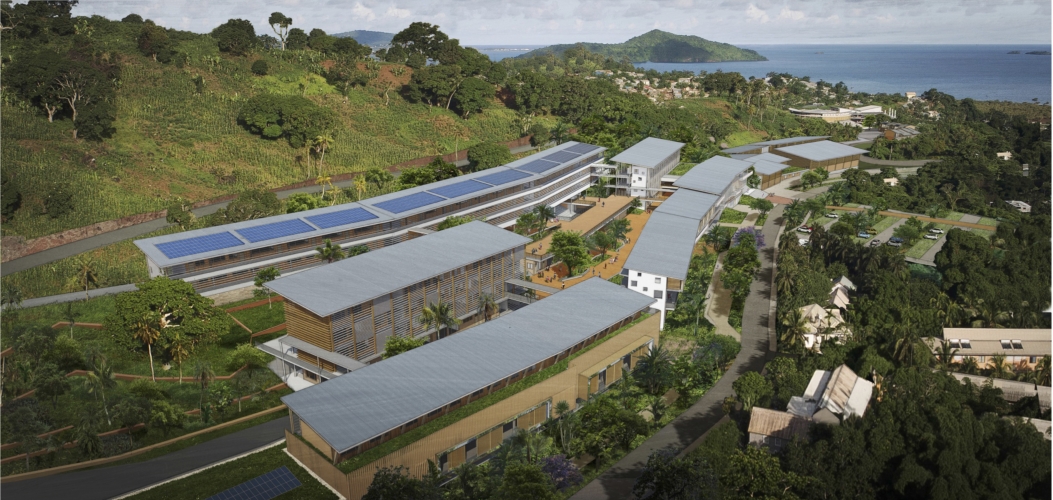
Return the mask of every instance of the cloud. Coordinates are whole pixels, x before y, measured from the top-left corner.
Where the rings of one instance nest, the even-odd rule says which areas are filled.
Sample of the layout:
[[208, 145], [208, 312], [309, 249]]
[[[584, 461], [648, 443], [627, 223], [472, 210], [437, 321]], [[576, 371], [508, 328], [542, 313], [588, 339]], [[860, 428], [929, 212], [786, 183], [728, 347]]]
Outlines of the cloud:
[[386, 12], [386, 16], [391, 17], [402, 19], [407, 17], [411, 14], [410, 10], [406, 9], [401, 9], [391, 6]]
[[803, 11], [796, 10], [792, 10], [787, 7], [783, 7], [777, 19], [781, 20], [798, 21], [802, 20], [806, 17]]
[[762, 23], [767, 23], [770, 19], [768, 15], [765, 11], [758, 8], [751, 2], [746, 9], [746, 15], [749, 20], [754, 21], [758, 21]]
[[367, 21], [371, 21], [375, 20], [376, 16], [373, 10], [365, 6], [360, 2], [356, 2], [351, 9], [351, 13], [353, 18], [357, 19], [361, 19]]

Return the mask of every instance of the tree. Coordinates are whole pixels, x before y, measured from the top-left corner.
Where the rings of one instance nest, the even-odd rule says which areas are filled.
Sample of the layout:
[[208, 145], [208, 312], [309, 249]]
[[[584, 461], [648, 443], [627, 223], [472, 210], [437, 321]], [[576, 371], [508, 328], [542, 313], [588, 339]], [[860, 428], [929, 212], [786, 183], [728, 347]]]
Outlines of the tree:
[[599, 231], [589, 236], [587, 243], [591, 249], [595, 250], [601, 253], [604, 258], [606, 257], [608, 251], [617, 244], [617, 239], [607, 231]]
[[468, 223], [478, 219], [470, 216], [449, 216], [437, 225], [437, 230], [440, 231]]
[[[324, 157], [326, 152], [328, 151], [334, 140], [330, 133], [323, 133], [318, 135], [312, 140], [313, 148], [319, 155], [319, 172], [324, 164]], [[324, 185], [323, 187], [323, 197], [324, 195]]]
[[196, 217], [192, 210], [192, 205], [181, 199], [168, 207], [166, 215], [166, 221], [170, 224], [174, 224], [184, 231], [188, 229], [193, 223]]
[[293, 193], [285, 200], [286, 208], [286, 213], [293, 213], [315, 209], [322, 206], [322, 200], [318, 197], [308, 193]]
[[194, 380], [198, 383], [200, 388], [199, 407], [201, 410], [202, 419], [207, 422], [209, 419], [209, 412], [210, 408], [205, 403], [205, 396], [211, 383], [213, 382], [216, 376], [210, 362], [204, 361], [198, 361], [194, 369]]
[[99, 430], [102, 425], [100, 413], [97, 408], [89, 408], [81, 413], [78, 425], [74, 429], [74, 435], [79, 449], [84, 456], [90, 459], [100, 456], [103, 453], [101, 440], [98, 435]]
[[774, 203], [767, 199], [759, 199], [754, 202], [754, 208], [760, 211], [762, 217], [767, 215], [774, 207]]
[[272, 140], [284, 137], [293, 148], [302, 148], [311, 144], [315, 138], [333, 132], [337, 122], [336, 115], [332, 110], [319, 106], [307, 98], [297, 95], [280, 95], [264, 93], [248, 99], [239, 112], [238, 121], [251, 132]]
[[347, 248], [345, 251], [347, 257], [352, 257], [364, 254], [370, 251], [368, 245], [357, 245]]
[[104, 357], [101, 356], [89, 361], [89, 369], [85, 375], [83, 384], [88, 393], [93, 394], [97, 402], [101, 395], [102, 401], [102, 405], [107, 421], [107, 425], [113, 425], [110, 417], [106, 395], [106, 390], [116, 386], [116, 381], [112, 369]]
[[247, 54], [255, 45], [257, 39], [254, 27], [251, 22], [243, 19], [231, 19], [214, 29], [211, 33], [212, 38], [216, 39], [220, 52], [229, 52], [235, 55], [240, 56]]
[[780, 322], [783, 327], [783, 333], [779, 340], [787, 350], [794, 350], [798, 345], [803, 346], [805, 342], [805, 336], [809, 331], [809, 319], [802, 312], [799, 308], [793, 308], [784, 312], [781, 317]]
[[228, 361], [228, 369], [232, 371], [241, 370], [234, 378], [234, 388], [237, 392], [238, 412], [241, 413], [241, 400], [246, 392], [252, 394], [259, 392], [259, 375], [266, 370], [270, 357], [265, 353], [248, 344], [240, 344], [232, 352]]
[[506, 146], [501, 145], [491, 142], [483, 142], [468, 148], [467, 157], [470, 171], [479, 171], [506, 164], [512, 162], [513, 158], [509, 150]]
[[713, 470], [699, 457], [676, 458], [672, 453], [657, 451], [650, 455], [641, 475], [636, 479], [632, 491], [635, 499], [672, 500], [688, 500], [718, 497], [717, 481]]
[[606, 230], [617, 240], [625, 240], [626, 237], [631, 230], [631, 224], [629, 220], [624, 218], [620, 218], [612, 221], [606, 226]]
[[152, 345], [157, 342], [160, 337], [161, 333], [159, 326], [161, 318], [156, 312], [151, 312], [145, 314], [135, 322], [133, 333], [136, 339], [147, 346], [148, 350], [148, 356], [151, 372], [151, 379], [156, 381], [153, 362], [152, 351]]
[[268, 302], [268, 308], [271, 309], [271, 294], [264, 288], [264, 284], [272, 281], [280, 277], [280, 272], [276, 267], [271, 266], [259, 270], [256, 275], [254, 280], [254, 284], [256, 288], [254, 292], [257, 296], [262, 295], [266, 295]]
[[476, 112], [480, 112], [488, 107], [493, 99], [496, 91], [494, 86], [479, 78], [471, 77], [462, 81], [455, 94], [453, 103], [453, 108], [462, 118], [467, 119], [470, 113]]
[[530, 463], [512, 462], [506, 466], [502, 483], [497, 493], [498, 498], [510, 500], [541, 500], [557, 498], [551, 479], [545, 472], [539, 464]]
[[758, 373], [754, 372], [747, 372], [733, 383], [733, 388], [745, 411], [750, 411], [754, 405], [773, 394], [773, 388], [771, 383]]
[[177, 428], [181, 428], [185, 419], [185, 414], [182, 408], [175, 404], [165, 400], [157, 400], [152, 402], [151, 406], [149, 422], [148, 423], [151, 427], [160, 428], [164, 436], [168, 435], [171, 429]]
[[588, 262], [589, 258], [588, 250], [580, 233], [568, 231], [557, 231], [551, 235], [550, 251], [554, 257], [554, 262], [563, 262], [567, 267], [571, 276], [582, 266]]
[[387, 338], [384, 348], [383, 359], [387, 359], [402, 353], [416, 348], [422, 346], [426, 343], [426, 339], [420, 338], [415, 338], [408, 336], [403, 337], [394, 335]]
[[42, 399], [51, 401], [54, 405], [58, 397], [66, 393], [70, 390], [70, 381], [66, 376], [66, 372], [63, 372], [53, 363], [48, 362], [39, 364], [34, 371], [34, 384], [38, 392], [34, 394]]
[[35, 407], [27, 404], [21, 404], [14, 411], [10, 411], [7, 421], [9, 424], [10, 434], [7, 439], [11, 439], [21, 444], [21, 450], [25, 453], [26, 471], [31, 470], [29, 455], [38, 449], [42, 440], [39, 436], [47, 431], [47, 427], [38, 414]]
[[456, 318], [451, 303], [441, 302], [432, 303], [422, 309], [418, 322], [427, 328], [434, 328], [438, 334], [438, 338], [444, 338], [450, 334], [450, 328], [454, 327], [460, 324], [460, 320]]
[[537, 225], [537, 238], [542, 238], [550, 220], [555, 219], [555, 210], [551, 207], [545, 204], [539, 204], [531, 211], [534, 215], [534, 220]]
[[432, 471], [423, 479], [416, 479], [409, 476], [405, 467], [401, 466], [378, 468], [366, 493], [361, 499], [365, 500], [386, 500], [393, 499], [420, 500], [439, 500], [442, 496], [436, 481], [437, 472], [434, 463], [429, 460], [429, 467]]
[[286, 47], [291, 50], [302, 50], [307, 47], [308, 39], [307, 33], [301, 29], [297, 28], [293, 28], [288, 31], [286, 42]]
[[230, 317], [222, 310], [214, 307], [212, 299], [200, 296], [190, 283], [161, 276], [137, 284], [137, 291], [118, 294], [115, 298], [114, 312], [109, 315], [105, 321], [106, 331], [118, 344], [131, 350], [139, 349], [143, 344], [129, 333], [136, 331], [136, 324], [150, 315], [158, 321], [161, 333], [160, 345], [164, 345], [168, 340], [168, 335], [178, 330], [195, 345], [212, 343], [228, 332], [231, 324]]
[[515, 233], [522, 235], [530, 235], [536, 226], [536, 215], [531, 212], [526, 212], [518, 217], [515, 224]]
[[262, 189], [251, 189], [240, 193], [236, 198], [229, 203], [227, 207], [216, 212], [213, 217], [222, 223], [232, 223], [261, 218], [279, 214], [281, 210], [281, 204], [275, 193]]
[[183, 334], [178, 330], [174, 330], [168, 334], [164, 340], [164, 346], [170, 358], [177, 364], [179, 377], [178, 380], [181, 385], [183, 374], [182, 365], [187, 360], [194, 349], [194, 344], [191, 338]]
[[341, 260], [346, 257], [342, 249], [338, 244], [333, 244], [331, 240], [326, 238], [323, 246], [316, 247], [319, 259], [324, 260], [328, 263], [332, 263], [335, 261]]
[[551, 133], [547, 127], [540, 123], [535, 123], [528, 128], [526, 134], [531, 136], [531, 145], [535, 147], [539, 147], [548, 143], [552, 137]]
[[670, 387], [672, 380], [672, 358], [669, 352], [663, 345], [659, 344], [653, 347], [644, 355], [640, 357], [634, 370], [633, 375], [639, 385], [648, 393], [652, 395], [661, 395]]
[[262, 59], [258, 59], [252, 64], [251, 69], [252, 73], [258, 76], [266, 76], [269, 71], [269, 66], [267, 62]]
[[493, 295], [483, 292], [478, 295], [478, 312], [483, 315], [484, 322], [487, 321], [495, 314], [499, 311], [499, 307], [493, 296]]
[[289, 32], [289, 26], [293, 23], [293, 19], [279, 12], [273, 12], [268, 19], [268, 23], [276, 34], [280, 42], [282, 51], [285, 50]]
[[133, 13], [128, 15], [121, 19], [121, 23], [140, 24], [144, 22], [143, 18], [137, 14]]
[[803, 190], [807, 191], [811, 187], [819, 184], [822, 182], [822, 178], [820, 174], [813, 170], [809, 170], [802, 175], [800, 183]]
[[151, 57], [155, 62], [159, 61], [163, 63], [171, 60], [172, 50], [172, 45], [164, 28], [156, 25], [153, 21], [147, 21], [142, 24], [136, 40], [140, 51], [143, 55]]
[[934, 349], [934, 353], [938, 368], [945, 371], [952, 371], [957, 364], [954, 358], [958, 354], [959, 350], [952, 347], [948, 341], [945, 340], [941, 342], [939, 347]]
[[80, 131], [86, 139], [99, 140], [110, 133], [115, 116], [115, 108], [108, 102], [114, 98], [114, 90], [109, 76], [90, 64], [80, 61], [69, 61], [64, 63], [56, 70], [51, 89], [46, 95], [62, 101], [71, 112], [71, 117], [74, 124], [73, 138], [76, 139]]
[[791, 490], [807, 485], [809, 480], [792, 472], [784, 472], [780, 466], [778, 458], [773, 456], [765, 449], [747, 446], [745, 450], [736, 451], [728, 458], [729, 464], [720, 478], [720, 483], [724, 492], [730, 494], [725, 498], [735, 498], [797, 499]]
[[392, 46], [398, 46], [408, 53], [416, 53], [433, 60], [439, 60], [440, 53], [449, 39], [447, 35], [439, 30], [439, 26], [421, 22], [413, 22], [408, 27], [394, 35], [391, 41]]

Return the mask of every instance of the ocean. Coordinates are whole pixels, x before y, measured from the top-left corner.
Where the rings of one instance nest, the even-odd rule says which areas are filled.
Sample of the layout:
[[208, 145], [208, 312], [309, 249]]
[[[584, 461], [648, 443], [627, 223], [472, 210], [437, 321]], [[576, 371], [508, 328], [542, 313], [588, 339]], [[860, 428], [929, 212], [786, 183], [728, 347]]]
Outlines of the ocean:
[[[852, 91], [874, 93], [903, 93], [909, 91], [920, 93], [933, 88], [961, 99], [968, 97], [978, 100], [997, 100], [1047, 103], [1051, 101], [1051, 56], [1023, 54], [1029, 51], [1051, 51], [1051, 45], [743, 45], [767, 57], [769, 61], [706, 63], [641, 63], [636, 66], [662, 71], [681, 70], [714, 72], [718, 70], [739, 72], [745, 76], [763, 77], [771, 71], [809, 77], [813, 81], [824, 80], [831, 83], [843, 81]], [[494, 60], [517, 56], [536, 46], [490, 46], [476, 47]], [[1007, 54], [1015, 49], [1021, 54]]]

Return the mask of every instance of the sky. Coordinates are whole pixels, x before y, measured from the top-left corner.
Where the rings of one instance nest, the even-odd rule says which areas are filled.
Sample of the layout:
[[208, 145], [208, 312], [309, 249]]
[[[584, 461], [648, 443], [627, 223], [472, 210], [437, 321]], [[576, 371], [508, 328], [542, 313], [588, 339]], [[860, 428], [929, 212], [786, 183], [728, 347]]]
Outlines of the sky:
[[276, 10], [294, 19], [293, 27], [306, 29], [320, 28], [330, 33], [358, 30], [397, 32], [416, 20], [439, 25], [444, 32], [467, 45], [542, 45], [579, 42], [617, 43], [655, 29], [740, 45], [779, 44], [1050, 44], [1051, 40], [1051, 0], [644, 0], [445, 0], [215, 0], [204, 2], [197, 0], [139, 1], [128, 0], [81, 0], [73, 15], [100, 15], [116, 20], [134, 12], [167, 27], [204, 33], [231, 18], [249, 19], [260, 33], [272, 33], [266, 19]]

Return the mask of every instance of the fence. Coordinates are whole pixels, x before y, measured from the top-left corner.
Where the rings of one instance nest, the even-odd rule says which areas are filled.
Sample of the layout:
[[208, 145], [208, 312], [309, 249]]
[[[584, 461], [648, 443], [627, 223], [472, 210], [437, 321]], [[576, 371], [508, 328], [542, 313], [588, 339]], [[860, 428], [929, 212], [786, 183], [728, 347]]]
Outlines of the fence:
[[288, 452], [307, 467], [313, 473], [338, 492], [345, 498], [351, 498], [350, 476], [340, 470], [296, 436], [286, 430], [286, 444]]

